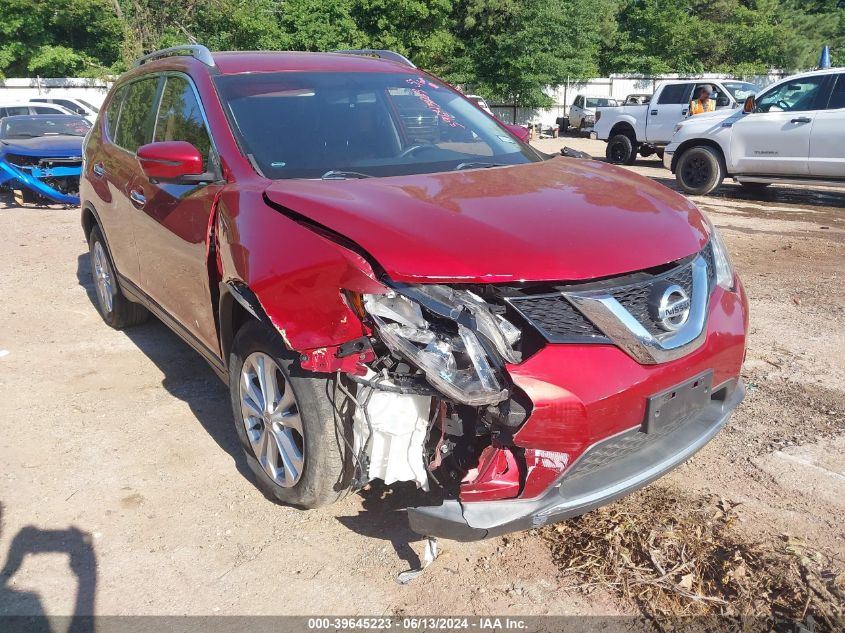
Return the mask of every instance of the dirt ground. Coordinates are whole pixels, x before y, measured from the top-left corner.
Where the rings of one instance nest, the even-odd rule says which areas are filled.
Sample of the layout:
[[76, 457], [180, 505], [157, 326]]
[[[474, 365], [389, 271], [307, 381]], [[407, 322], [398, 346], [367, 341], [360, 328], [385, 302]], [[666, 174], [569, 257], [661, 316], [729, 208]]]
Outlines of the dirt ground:
[[[0, 203], [0, 297], [0, 562], [12, 557], [0, 577], [0, 613], [181, 614], [635, 614], [638, 608], [608, 588], [597, 587], [587, 594], [564, 571], [539, 533], [526, 533], [470, 544], [441, 541], [443, 555], [420, 577], [406, 587], [395, 583], [395, 574], [417, 564], [423, 544], [406, 526], [407, 487], [371, 489], [330, 508], [306, 512], [269, 503], [253, 485], [236, 441], [225, 388], [203, 361], [157, 320], [123, 333], [108, 329], [95, 311], [85, 243], [76, 209], [14, 207], [9, 199]], [[845, 252], [845, 192], [778, 186], [755, 197], [728, 183], [714, 195], [694, 199], [721, 230], [751, 301], [751, 331], [744, 373], [749, 395], [726, 429], [688, 463], [652, 486], [674, 486], [693, 494], [714, 495], [735, 504], [739, 529], [750, 541], [773, 542], [787, 534], [801, 539], [826, 558], [834, 574], [845, 570]], [[603, 157], [603, 142], [566, 138], [536, 142], [547, 152], [566, 144]], [[655, 158], [639, 161], [632, 169], [674, 188], [672, 176]]]

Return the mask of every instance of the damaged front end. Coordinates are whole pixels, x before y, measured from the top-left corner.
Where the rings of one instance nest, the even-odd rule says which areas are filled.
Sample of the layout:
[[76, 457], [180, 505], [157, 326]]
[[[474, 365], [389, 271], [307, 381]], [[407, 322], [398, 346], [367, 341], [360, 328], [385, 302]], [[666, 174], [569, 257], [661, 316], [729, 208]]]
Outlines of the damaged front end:
[[505, 364], [521, 362], [521, 331], [507, 317], [504, 304], [490, 304], [472, 290], [440, 285], [414, 285], [392, 284], [384, 294], [347, 294], [348, 303], [371, 332], [366, 344], [373, 360], [366, 364], [366, 375], [347, 374], [345, 379], [355, 387], [347, 393], [356, 403], [353, 425], [357, 488], [378, 477], [389, 484], [399, 481], [414, 481], [422, 490], [436, 490], [441, 498], [490, 501], [518, 497], [524, 482], [525, 463], [519, 448], [513, 445], [513, 433], [527, 417], [528, 401], [510, 381]]
[[79, 204], [79, 182], [82, 160], [81, 155], [64, 155], [54, 156], [36, 152], [30, 153], [23, 150], [7, 151], [0, 144], [0, 185], [4, 185], [12, 190], [17, 204], [34, 203], [44, 201], [75, 206]]

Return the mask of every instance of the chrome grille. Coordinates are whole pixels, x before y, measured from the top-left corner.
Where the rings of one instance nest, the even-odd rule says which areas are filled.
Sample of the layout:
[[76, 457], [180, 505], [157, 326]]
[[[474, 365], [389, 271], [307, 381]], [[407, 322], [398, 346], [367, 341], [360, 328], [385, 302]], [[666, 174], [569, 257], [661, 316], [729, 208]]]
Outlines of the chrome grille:
[[[568, 290], [561, 287], [561, 291], [550, 294], [511, 297], [507, 300], [534, 326], [547, 341], [554, 343], [589, 342], [608, 343], [609, 339], [586, 317], [562, 295]], [[655, 284], [659, 282], [667, 282], [680, 285], [690, 297], [692, 293], [692, 262], [688, 261], [671, 270], [642, 280], [640, 275], [629, 275], [602, 282], [602, 289], [615, 299], [654, 336], [664, 333], [650, 313], [648, 305], [650, 296]], [[707, 276], [711, 288], [715, 272], [711, 247], [709, 243], [700, 253], [707, 265]]]
[[584, 316], [562, 296], [562, 295], [521, 298], [510, 302], [548, 341], [557, 343], [576, 342], [583, 342], [583, 339], [591, 339], [595, 342], [607, 342], [607, 338]]

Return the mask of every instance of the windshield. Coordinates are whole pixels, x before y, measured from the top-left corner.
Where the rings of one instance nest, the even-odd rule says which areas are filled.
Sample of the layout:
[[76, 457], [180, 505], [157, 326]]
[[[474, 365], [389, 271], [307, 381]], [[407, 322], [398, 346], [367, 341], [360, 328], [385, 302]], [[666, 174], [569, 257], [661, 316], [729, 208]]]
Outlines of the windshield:
[[65, 115], [54, 116], [10, 117], [3, 119], [0, 128], [0, 138], [10, 139], [19, 138], [32, 138], [46, 136], [54, 136], [63, 135], [84, 137], [91, 125], [87, 120], [81, 117]]
[[755, 85], [747, 82], [727, 82], [722, 82], [722, 83], [726, 90], [730, 92], [736, 102], [741, 103], [749, 96], [755, 95], [759, 89]]
[[586, 98], [586, 107], [589, 108], [604, 107], [608, 107], [617, 106], [618, 102], [614, 99], [602, 98]]
[[245, 154], [262, 174], [273, 179], [301, 178], [390, 176], [527, 163], [541, 160], [540, 155], [519, 141], [473, 104], [443, 84], [414, 73], [326, 73], [287, 72], [218, 76], [215, 80], [231, 124]]
[[88, 102], [82, 99], [77, 99], [77, 101], [90, 110], [95, 113], [99, 113], [99, 108]]

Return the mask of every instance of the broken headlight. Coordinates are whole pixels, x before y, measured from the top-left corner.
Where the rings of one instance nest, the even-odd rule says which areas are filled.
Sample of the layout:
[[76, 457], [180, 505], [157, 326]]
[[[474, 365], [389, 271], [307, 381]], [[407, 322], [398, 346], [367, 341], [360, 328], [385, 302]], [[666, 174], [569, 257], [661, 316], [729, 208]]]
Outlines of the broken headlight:
[[498, 355], [504, 362], [515, 363], [521, 360], [519, 352], [514, 349], [521, 335], [520, 331], [502, 316], [493, 312], [488, 304], [471, 292], [440, 285], [403, 286], [398, 292], [393, 290], [384, 295], [364, 295], [364, 308], [373, 320], [380, 338], [389, 349], [408, 360], [424, 372], [429, 382], [447, 396], [459, 402], [474, 406], [494, 404], [507, 398], [508, 393], [499, 380], [491, 355]]

